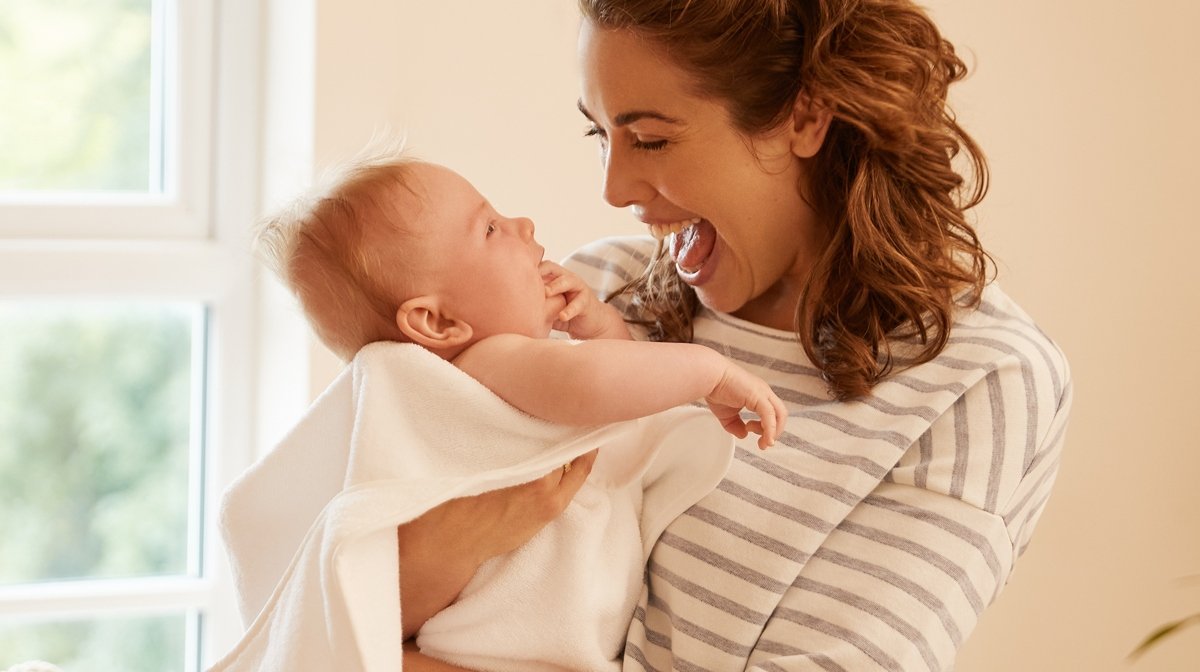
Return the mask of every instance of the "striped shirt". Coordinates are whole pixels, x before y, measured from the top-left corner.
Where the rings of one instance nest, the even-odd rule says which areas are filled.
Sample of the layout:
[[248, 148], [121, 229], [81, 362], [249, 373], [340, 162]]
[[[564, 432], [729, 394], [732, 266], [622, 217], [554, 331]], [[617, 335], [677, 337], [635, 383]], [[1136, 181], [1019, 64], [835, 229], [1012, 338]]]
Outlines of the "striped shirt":
[[[792, 333], [767, 328], [703, 308], [694, 325], [694, 341], [711, 347], [768, 381], [789, 407], [788, 430], [772, 450], [758, 451], [750, 440], [741, 442], [730, 470], [720, 485], [669, 526], [653, 550], [625, 650], [624, 670], [799, 671], [945, 670], [953, 667], [955, 653], [1008, 579], [1045, 506], [1058, 469], [1072, 393], [1065, 356], [994, 283], [985, 289], [980, 308], [957, 315], [946, 348], [933, 361], [892, 374], [863, 399], [837, 403]], [[566, 263], [604, 298], [644, 270], [655, 248], [650, 238], [615, 238], [599, 241], [575, 253]]]

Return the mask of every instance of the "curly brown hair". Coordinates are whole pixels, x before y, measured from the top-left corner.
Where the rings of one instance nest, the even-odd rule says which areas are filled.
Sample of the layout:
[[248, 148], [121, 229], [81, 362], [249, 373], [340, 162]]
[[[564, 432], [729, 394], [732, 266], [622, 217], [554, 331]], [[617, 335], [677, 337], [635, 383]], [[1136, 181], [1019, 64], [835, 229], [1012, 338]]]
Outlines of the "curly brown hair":
[[[863, 396], [898, 365], [909, 366], [932, 360], [946, 345], [956, 306], [976, 307], [993, 265], [964, 213], [984, 199], [988, 183], [987, 164], [979, 146], [959, 125], [947, 104], [948, 87], [966, 76], [967, 67], [922, 8], [906, 0], [578, 0], [585, 20], [602, 29], [630, 30], [648, 38], [691, 77], [697, 94], [723, 101], [736, 127], [748, 137], [776, 127], [788, 118], [799, 95], [830, 108], [833, 118], [823, 146], [809, 165], [810, 183], [799, 186], [828, 231], [830, 242], [809, 275], [796, 312], [797, 336], [839, 400]], [[661, 246], [646, 274], [625, 288], [656, 340], [692, 340], [692, 320], [699, 306], [693, 290], [679, 280]], [[902, 358], [892, 350], [899, 342], [912, 343]]]

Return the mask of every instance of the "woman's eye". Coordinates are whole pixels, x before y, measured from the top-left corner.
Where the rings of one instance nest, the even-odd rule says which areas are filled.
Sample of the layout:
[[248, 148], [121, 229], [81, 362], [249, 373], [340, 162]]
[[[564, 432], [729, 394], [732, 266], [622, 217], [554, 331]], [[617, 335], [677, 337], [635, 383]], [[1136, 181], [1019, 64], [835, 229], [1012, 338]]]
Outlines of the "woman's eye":
[[[635, 136], [630, 142], [632, 147], [639, 150], [654, 151], [661, 150], [667, 147], [669, 141], [665, 139], [649, 141], [644, 141], [639, 139]], [[589, 126], [584, 133], [584, 137], [598, 137], [603, 145], [607, 145], [608, 141], [607, 135], [597, 126]]]
[[664, 139], [652, 141], [643, 141], [638, 139], [634, 139], [633, 144], [634, 148], [642, 150], [653, 151], [663, 150], [667, 145], [668, 141]]
[[608, 141], [607, 135], [602, 130], [596, 126], [590, 126], [585, 130], [584, 137], [596, 137], [599, 139], [601, 146], [606, 146]]

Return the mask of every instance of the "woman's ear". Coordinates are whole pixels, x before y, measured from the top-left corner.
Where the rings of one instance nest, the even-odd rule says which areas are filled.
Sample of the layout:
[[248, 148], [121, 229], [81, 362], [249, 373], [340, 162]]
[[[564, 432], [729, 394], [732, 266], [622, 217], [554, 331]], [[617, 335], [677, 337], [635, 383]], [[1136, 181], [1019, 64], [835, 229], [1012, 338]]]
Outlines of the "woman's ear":
[[829, 106], [818, 100], [812, 99], [808, 94], [801, 92], [794, 101], [792, 120], [792, 137], [791, 148], [794, 155], [803, 159], [813, 158], [822, 146], [832, 121], [832, 112]]
[[469, 324], [445, 314], [436, 296], [424, 295], [405, 301], [398, 309], [396, 315], [396, 323], [401, 332], [414, 342], [432, 350], [442, 350], [463, 345], [470, 341], [473, 331]]

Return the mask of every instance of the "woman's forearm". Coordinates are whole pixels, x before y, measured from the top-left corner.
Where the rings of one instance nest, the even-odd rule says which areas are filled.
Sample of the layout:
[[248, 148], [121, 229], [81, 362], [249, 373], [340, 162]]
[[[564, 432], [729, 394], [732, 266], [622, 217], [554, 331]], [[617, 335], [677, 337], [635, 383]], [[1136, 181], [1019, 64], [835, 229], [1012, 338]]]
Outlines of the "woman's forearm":
[[403, 668], [408, 672], [473, 672], [471, 671], [421, 654], [414, 643], [410, 640], [404, 643], [403, 658]]
[[397, 534], [400, 574], [399, 578], [400, 590], [402, 633], [405, 640], [413, 636], [428, 619], [451, 604], [471, 579], [479, 565], [471, 556], [447, 551], [447, 547], [439, 543], [439, 536], [432, 527], [439, 516], [435, 512], [432, 519], [427, 516], [398, 527]]

